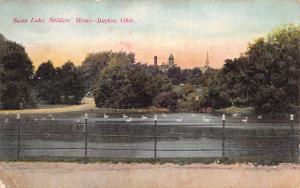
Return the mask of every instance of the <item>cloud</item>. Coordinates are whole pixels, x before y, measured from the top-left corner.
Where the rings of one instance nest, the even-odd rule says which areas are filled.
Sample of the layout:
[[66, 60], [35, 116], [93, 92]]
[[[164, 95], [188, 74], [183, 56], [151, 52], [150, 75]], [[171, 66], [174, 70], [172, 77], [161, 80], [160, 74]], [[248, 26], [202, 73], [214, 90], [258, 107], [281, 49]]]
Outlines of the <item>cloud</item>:
[[127, 41], [120, 41], [120, 43], [122, 50], [124, 47], [126, 51], [131, 51], [133, 48], [133, 46], [131, 42]]

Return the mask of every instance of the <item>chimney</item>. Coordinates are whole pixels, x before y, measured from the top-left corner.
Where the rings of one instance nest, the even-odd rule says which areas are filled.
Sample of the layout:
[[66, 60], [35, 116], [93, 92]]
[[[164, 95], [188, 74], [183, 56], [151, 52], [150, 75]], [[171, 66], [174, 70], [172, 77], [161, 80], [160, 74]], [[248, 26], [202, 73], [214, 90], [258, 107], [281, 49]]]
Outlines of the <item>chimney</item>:
[[154, 66], [157, 66], [157, 56], [154, 56]]

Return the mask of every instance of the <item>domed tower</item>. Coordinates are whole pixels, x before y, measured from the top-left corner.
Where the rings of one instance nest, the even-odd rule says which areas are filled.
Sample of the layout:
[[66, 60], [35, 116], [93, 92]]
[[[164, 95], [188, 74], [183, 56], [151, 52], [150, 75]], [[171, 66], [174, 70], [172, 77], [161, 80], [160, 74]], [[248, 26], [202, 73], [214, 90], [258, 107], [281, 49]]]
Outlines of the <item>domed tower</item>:
[[171, 53], [169, 57], [169, 65], [174, 65], [174, 57], [172, 53]]

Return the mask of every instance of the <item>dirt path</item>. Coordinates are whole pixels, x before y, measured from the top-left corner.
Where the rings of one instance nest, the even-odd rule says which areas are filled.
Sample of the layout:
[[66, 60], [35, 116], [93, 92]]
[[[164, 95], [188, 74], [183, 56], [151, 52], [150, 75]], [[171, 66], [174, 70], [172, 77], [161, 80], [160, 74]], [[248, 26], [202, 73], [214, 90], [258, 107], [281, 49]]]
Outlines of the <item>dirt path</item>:
[[94, 98], [84, 98], [81, 105], [73, 105], [61, 107], [54, 108], [40, 109], [34, 109], [16, 110], [0, 110], [0, 114], [18, 114], [16, 113], [25, 114], [36, 114], [55, 113], [71, 112], [78, 111], [83, 111], [93, 109], [95, 108]]
[[244, 164], [227, 165], [209, 164], [211, 165], [195, 164], [182, 166], [171, 164], [160, 165], [140, 164], [97, 164], [99, 163], [91, 164], [61, 163], [39, 163], [1, 162], [0, 177], [8, 187], [29, 188], [82, 188], [98, 187], [105, 188], [184, 188], [242, 188], [261, 188], [300, 188], [300, 165], [287, 164], [270, 167], [256, 167]]

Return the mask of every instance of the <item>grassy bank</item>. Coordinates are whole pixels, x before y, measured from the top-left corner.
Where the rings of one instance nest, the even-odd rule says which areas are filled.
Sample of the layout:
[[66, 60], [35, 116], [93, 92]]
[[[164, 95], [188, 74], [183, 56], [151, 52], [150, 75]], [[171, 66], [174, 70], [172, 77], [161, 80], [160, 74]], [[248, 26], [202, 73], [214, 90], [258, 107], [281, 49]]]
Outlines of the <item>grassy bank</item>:
[[225, 108], [215, 110], [216, 112], [221, 113], [229, 114], [233, 114], [238, 112], [244, 114], [253, 114], [254, 112], [254, 108], [252, 107], [242, 107], [233, 106]]
[[203, 164], [210, 164], [214, 163], [223, 164], [248, 163], [255, 165], [265, 165], [270, 166], [277, 165], [281, 163], [290, 163], [299, 164], [299, 160], [295, 158], [293, 159], [285, 159], [278, 157], [261, 157], [257, 156], [255, 157], [203, 157], [197, 158], [199, 157], [191, 158], [151, 158], [131, 158], [133, 159], [127, 158], [90, 158], [86, 160], [80, 157], [43, 157], [24, 157], [20, 160], [0, 160], [0, 161], [11, 162], [52, 162], [85, 163], [116, 163], [139, 163], [160, 164], [172, 163], [175, 164], [184, 165], [196, 163]]

